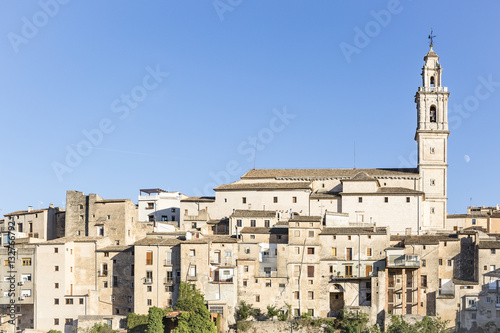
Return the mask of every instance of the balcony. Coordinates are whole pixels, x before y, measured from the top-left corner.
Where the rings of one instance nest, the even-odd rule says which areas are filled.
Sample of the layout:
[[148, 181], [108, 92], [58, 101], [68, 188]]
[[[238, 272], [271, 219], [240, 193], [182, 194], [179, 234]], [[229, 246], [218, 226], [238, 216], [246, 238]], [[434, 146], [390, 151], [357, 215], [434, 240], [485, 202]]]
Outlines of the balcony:
[[164, 284], [167, 285], [173, 285], [174, 283], [174, 278], [172, 277], [168, 277], [164, 278]]
[[172, 266], [173, 264], [171, 259], [165, 259], [164, 262], [163, 266]]
[[419, 86], [418, 91], [427, 92], [448, 92], [447, 87], [420, 87]]
[[387, 267], [390, 268], [419, 268], [420, 266], [420, 256], [416, 254], [407, 254], [403, 255], [388, 255], [386, 259], [387, 259]]
[[108, 271], [100, 271], [99, 269], [98, 273], [98, 277], [107, 277], [108, 275]]
[[151, 284], [153, 283], [153, 279], [151, 278], [145, 278], [144, 280], [144, 284], [147, 285]]
[[233, 283], [233, 276], [231, 276], [226, 278], [222, 277], [216, 278], [209, 282], [218, 283]]
[[276, 263], [277, 261], [277, 256], [262, 256], [262, 261], [260, 262], [265, 263]]

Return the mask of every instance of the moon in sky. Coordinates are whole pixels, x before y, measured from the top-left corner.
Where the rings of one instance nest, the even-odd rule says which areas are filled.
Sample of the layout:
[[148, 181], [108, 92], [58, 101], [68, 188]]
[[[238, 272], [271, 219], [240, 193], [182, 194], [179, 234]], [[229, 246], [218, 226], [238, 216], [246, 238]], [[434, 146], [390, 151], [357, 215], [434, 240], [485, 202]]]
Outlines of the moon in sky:
[[469, 155], [465, 155], [464, 158], [466, 163], [469, 163], [470, 162], [470, 158]]

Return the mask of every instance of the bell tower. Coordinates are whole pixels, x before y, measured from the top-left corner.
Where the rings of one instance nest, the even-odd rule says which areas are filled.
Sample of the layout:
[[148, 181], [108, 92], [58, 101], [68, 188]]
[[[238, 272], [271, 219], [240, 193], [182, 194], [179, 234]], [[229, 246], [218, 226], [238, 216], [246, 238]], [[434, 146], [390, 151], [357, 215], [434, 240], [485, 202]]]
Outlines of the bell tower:
[[418, 168], [420, 176], [420, 188], [426, 194], [422, 206], [422, 230], [435, 230], [444, 229], [447, 212], [447, 141], [449, 133], [448, 126], [448, 101], [449, 93], [447, 87], [442, 87], [442, 68], [439, 63], [439, 57], [433, 50], [432, 39], [431, 41], [430, 50], [424, 57], [425, 62], [422, 71], [422, 86], [418, 88], [415, 98], [417, 113], [417, 127], [415, 137], [418, 147]]

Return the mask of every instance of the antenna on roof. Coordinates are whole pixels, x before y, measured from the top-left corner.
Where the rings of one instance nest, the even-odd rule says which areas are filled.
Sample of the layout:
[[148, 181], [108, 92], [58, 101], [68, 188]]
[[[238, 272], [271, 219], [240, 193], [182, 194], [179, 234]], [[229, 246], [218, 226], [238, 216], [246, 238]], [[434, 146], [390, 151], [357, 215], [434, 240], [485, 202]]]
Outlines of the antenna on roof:
[[353, 151], [354, 149], [353, 162], [354, 166], [353, 168], [355, 171], [356, 167], [356, 149], [355, 140], [354, 143], [354, 147]]
[[255, 170], [256, 164], [257, 147], [255, 144], [255, 150], [254, 159], [254, 163], [253, 170]]

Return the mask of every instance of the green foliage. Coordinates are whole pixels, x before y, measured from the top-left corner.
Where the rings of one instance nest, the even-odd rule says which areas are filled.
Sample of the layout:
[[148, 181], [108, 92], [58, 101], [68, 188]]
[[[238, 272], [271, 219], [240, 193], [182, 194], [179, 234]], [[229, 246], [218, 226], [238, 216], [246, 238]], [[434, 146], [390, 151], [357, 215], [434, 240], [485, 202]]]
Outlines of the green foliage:
[[238, 320], [245, 320], [249, 317], [251, 316], [256, 317], [260, 314], [260, 310], [254, 308], [249, 304], [243, 301], [241, 301], [239, 306], [237, 309], [237, 316]]
[[62, 333], [62, 331], [52, 329], [47, 332], [48, 333]]
[[238, 333], [240, 331], [244, 332], [248, 331], [251, 327], [252, 326], [252, 322], [248, 321], [238, 321], [237, 324], [237, 329]]
[[148, 316], [147, 333], [163, 333], [164, 329], [163, 321], [164, 313], [162, 309], [157, 307], [150, 307], [148, 312]]
[[178, 325], [174, 333], [217, 333], [217, 328], [211, 320], [211, 315], [206, 306], [205, 303], [204, 297], [199, 290], [195, 288], [190, 284], [182, 281], [179, 288], [179, 296], [175, 308], [180, 311], [189, 311], [181, 314], [178, 318]]
[[348, 312], [344, 310], [341, 310], [338, 318], [334, 321], [334, 326], [336, 329], [340, 329], [341, 333], [357, 333], [364, 332], [368, 329], [366, 326], [369, 320], [367, 314], [363, 313], [358, 313]]
[[221, 330], [221, 314], [219, 313], [218, 312], [216, 320], [216, 324], [217, 332], [220, 332]]
[[312, 317], [311, 314], [307, 313], [309, 312], [305, 312], [300, 315], [300, 319], [310, 319]]
[[448, 321], [443, 321], [439, 318], [434, 319], [430, 317], [425, 316], [422, 321], [416, 323], [412, 325], [405, 321], [402, 316], [400, 317], [396, 316], [392, 316], [391, 320], [391, 324], [388, 328], [387, 332], [390, 333], [446, 333], [450, 331], [446, 328]]
[[278, 320], [281, 321], [286, 321], [288, 318], [288, 314], [284, 312], [283, 313], [279, 313], [278, 316]]
[[138, 315], [134, 313], [131, 313], [127, 315], [127, 324], [128, 330], [132, 333], [143, 333], [146, 331], [148, 322], [148, 315]]
[[271, 317], [278, 316], [280, 314], [280, 310], [277, 307], [273, 306], [267, 306], [267, 317], [273, 318]]

